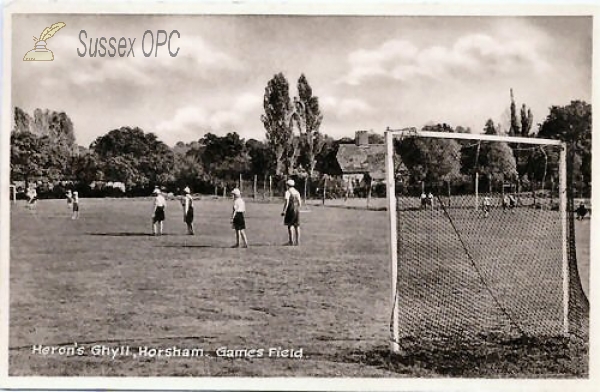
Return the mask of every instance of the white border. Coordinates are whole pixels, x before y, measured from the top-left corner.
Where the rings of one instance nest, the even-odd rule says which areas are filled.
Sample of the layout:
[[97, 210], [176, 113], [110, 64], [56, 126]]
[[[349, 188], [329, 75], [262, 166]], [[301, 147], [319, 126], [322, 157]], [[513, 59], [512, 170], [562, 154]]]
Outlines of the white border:
[[[267, 1], [196, 2], [159, 3], [123, 2], [112, 2], [106, 3], [92, 2], [88, 3], [59, 1], [45, 3], [26, 1], [9, 4], [3, 9], [3, 72], [2, 129], [0, 133], [0, 189], [7, 189], [9, 174], [10, 131], [12, 122], [11, 95], [11, 17], [13, 13], [77, 13], [170, 14], [255, 15], [259, 14], [270, 15], [285, 14], [289, 15], [426, 16], [589, 16], [597, 17], [600, 8], [595, 1], [573, 4], [553, 2], [521, 3], [517, 2], [486, 4], [467, 2], [447, 4], [432, 2], [428, 4], [403, 4], [396, 1], [369, 3], [354, 1], [333, 1], [325, 4], [314, 1], [293, 3], [289, 0]], [[590, 343], [590, 377], [586, 380], [560, 380], [552, 379], [530, 380], [466, 379], [438, 378], [434, 379], [405, 379], [400, 377], [391, 379], [337, 378], [201, 378], [147, 377], [104, 377], [83, 378], [73, 377], [8, 377], [8, 346], [9, 262], [9, 220], [10, 214], [7, 192], [1, 191], [0, 196], [0, 301], [0, 387], [4, 388], [63, 389], [83, 388], [104, 389], [194, 389], [209, 390], [232, 389], [255, 390], [372, 390], [386, 391], [399, 390], [424, 391], [440, 390], [451, 391], [486, 391], [509, 390], [561, 391], [568, 387], [578, 391], [597, 391], [598, 371], [598, 342], [593, 334]], [[594, 21], [594, 37], [593, 64], [599, 64], [598, 27]], [[596, 310], [591, 308], [590, 332], [596, 330], [600, 324]], [[592, 105], [596, 103], [597, 89], [596, 72], [593, 66], [593, 94]], [[597, 282], [597, 270], [591, 261], [590, 266], [590, 281]], [[595, 258], [598, 246], [592, 241], [591, 260]], [[600, 205], [596, 190], [592, 195], [593, 205]], [[593, 153], [592, 160], [594, 169], [600, 167], [598, 159]], [[597, 222], [595, 214], [592, 223], [592, 238], [595, 234]], [[598, 148], [597, 138], [593, 137], [594, 153]], [[600, 123], [594, 115], [593, 125], [596, 129]], [[593, 282], [589, 292], [595, 293]], [[598, 185], [594, 175], [594, 189]], [[593, 294], [590, 302], [594, 303]]]

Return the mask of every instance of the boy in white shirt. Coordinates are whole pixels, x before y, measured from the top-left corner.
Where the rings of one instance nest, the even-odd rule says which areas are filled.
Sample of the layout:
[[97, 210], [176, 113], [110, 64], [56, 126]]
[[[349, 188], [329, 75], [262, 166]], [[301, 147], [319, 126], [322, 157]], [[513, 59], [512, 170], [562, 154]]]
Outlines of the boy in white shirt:
[[162, 194], [159, 188], [155, 188], [154, 192], [155, 196], [153, 212], [153, 234], [157, 236], [157, 226], [158, 228], [158, 235], [163, 235], [163, 224], [165, 217], [166, 200]]
[[234, 198], [233, 208], [233, 212], [231, 220], [232, 226], [236, 233], [236, 244], [232, 247], [237, 249], [240, 245], [240, 236], [242, 239], [244, 244], [243, 247], [246, 248], [248, 247], [248, 243], [245, 231], [245, 203], [241, 196], [241, 191], [237, 188], [236, 188], [231, 192]]

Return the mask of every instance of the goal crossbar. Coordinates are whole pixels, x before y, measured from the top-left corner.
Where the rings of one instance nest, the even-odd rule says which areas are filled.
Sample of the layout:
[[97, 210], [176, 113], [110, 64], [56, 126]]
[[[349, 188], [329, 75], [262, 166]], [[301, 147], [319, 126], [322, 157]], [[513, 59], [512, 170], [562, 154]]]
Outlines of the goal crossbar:
[[414, 128], [406, 128], [397, 130], [389, 129], [385, 132], [389, 132], [393, 136], [399, 135], [402, 136], [413, 136], [446, 139], [459, 139], [485, 141], [489, 141], [513, 143], [540, 145], [548, 145], [563, 146], [564, 148], [565, 143], [559, 140], [552, 139], [534, 138], [519, 137], [499, 135], [476, 134], [424, 131], [419, 131]]

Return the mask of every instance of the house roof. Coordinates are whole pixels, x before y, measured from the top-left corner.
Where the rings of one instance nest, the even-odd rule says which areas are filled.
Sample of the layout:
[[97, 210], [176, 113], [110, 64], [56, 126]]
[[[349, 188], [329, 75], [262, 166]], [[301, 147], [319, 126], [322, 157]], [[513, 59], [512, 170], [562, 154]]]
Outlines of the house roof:
[[341, 169], [344, 174], [361, 173], [369, 173], [372, 179], [377, 180], [381, 180], [385, 179], [385, 144], [358, 145], [354, 144], [340, 144], [338, 150], [336, 157]]

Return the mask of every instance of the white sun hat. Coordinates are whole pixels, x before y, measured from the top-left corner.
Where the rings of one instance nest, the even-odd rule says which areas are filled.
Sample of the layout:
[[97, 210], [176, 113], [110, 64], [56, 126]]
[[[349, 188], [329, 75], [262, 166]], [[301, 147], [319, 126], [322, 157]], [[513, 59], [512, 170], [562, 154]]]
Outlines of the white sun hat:
[[288, 180], [286, 181], [288, 182], [286, 182], [288, 186], [293, 186], [291, 187], [295, 186], [295, 184], [294, 180], [290, 179]]
[[191, 191], [189, 187], [187, 185], [184, 189], [184, 192], [187, 193], [191, 193]]
[[231, 194], [238, 196], [242, 195], [241, 194], [241, 191], [237, 188], [236, 188], [232, 190]]

